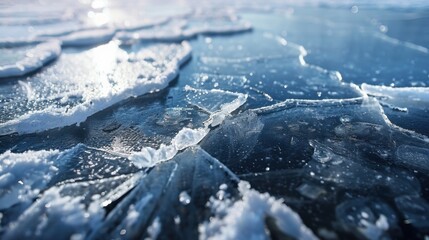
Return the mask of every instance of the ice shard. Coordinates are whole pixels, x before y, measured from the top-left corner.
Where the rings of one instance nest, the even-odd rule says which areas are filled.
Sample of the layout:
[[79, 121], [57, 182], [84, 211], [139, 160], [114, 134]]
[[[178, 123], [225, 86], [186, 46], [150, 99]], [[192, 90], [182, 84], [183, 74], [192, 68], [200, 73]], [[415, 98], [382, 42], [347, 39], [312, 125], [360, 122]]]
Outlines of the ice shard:
[[[140, 180], [138, 184], [109, 214], [104, 222], [90, 235], [88, 239], [102, 239], [109, 238], [134, 239], [149, 236], [150, 232], [146, 230], [155, 221], [159, 221], [162, 229], [158, 234], [158, 238], [198, 238], [198, 224], [210, 216], [210, 212], [205, 205], [209, 198], [216, 193], [221, 185], [227, 187], [227, 191], [233, 193], [238, 180], [236, 176], [217, 160], [198, 147], [189, 148], [175, 157], [170, 161], [158, 164], [145, 177]], [[186, 192], [186, 205], [183, 199], [184, 192]]]

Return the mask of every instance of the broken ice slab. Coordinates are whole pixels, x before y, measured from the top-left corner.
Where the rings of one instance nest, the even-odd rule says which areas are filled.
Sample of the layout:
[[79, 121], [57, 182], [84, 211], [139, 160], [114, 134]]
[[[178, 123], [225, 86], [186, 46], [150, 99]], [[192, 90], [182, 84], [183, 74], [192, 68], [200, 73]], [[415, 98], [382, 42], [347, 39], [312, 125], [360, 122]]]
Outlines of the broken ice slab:
[[[306, 53], [303, 47], [288, 42], [284, 39], [271, 35], [266, 36], [259, 32], [254, 32], [252, 36], [240, 35], [223, 38], [210, 39], [209, 45], [200, 40], [195, 47], [198, 60], [197, 71], [202, 73], [192, 75], [195, 85], [208, 89], [213, 88], [228, 90], [240, 89], [239, 91], [249, 95], [251, 108], [269, 105], [273, 103], [287, 99], [334, 99], [363, 97], [357, 86], [341, 82], [342, 78], [340, 73], [307, 64], [302, 59]], [[237, 49], [218, 56], [217, 49], [231, 48], [231, 38], [240, 43], [232, 43], [238, 45]], [[257, 37], [261, 38], [261, 43], [253, 45], [252, 39]], [[212, 47], [202, 49], [201, 45], [208, 45]], [[231, 55], [225, 58], [224, 54]], [[212, 52], [211, 48], [217, 50]]]
[[398, 209], [401, 213], [403, 217], [404, 224], [409, 224], [418, 230], [425, 233], [429, 233], [429, 203], [425, 199], [418, 196], [409, 195], [406, 195], [395, 198], [395, 202]]
[[52, 187], [43, 193], [38, 201], [34, 202], [17, 220], [8, 224], [4, 230], [3, 239], [29, 238], [36, 239], [50, 239], [57, 238], [61, 239], [78, 238], [83, 238], [87, 232], [101, 222], [105, 213], [104, 207], [117, 200], [132, 188], [134, 187], [138, 179], [142, 177], [141, 173], [134, 175], [123, 175], [118, 177], [75, 183], [71, 183], [56, 187]]
[[422, 172], [426, 174], [429, 174], [429, 148], [423, 148], [414, 146], [406, 145], [402, 145], [397, 148], [395, 158], [396, 162], [400, 165], [402, 165], [414, 170]]
[[139, 171], [130, 160], [123, 156], [103, 150], [88, 147], [79, 143], [76, 147], [62, 151], [54, 150], [29, 151], [22, 153], [12, 153], [8, 151], [0, 155], [0, 161], [4, 167], [0, 169], [0, 209], [5, 217], [2, 224], [7, 223], [18, 216], [42, 193], [48, 188], [56, 185], [93, 180], [110, 178], [132, 173]]
[[247, 98], [247, 95], [239, 93], [230, 92], [222, 90], [212, 89], [214, 90], [206, 90], [196, 89], [189, 87], [184, 88], [190, 93], [185, 97], [188, 103], [197, 107], [205, 111], [210, 114], [210, 119], [206, 122], [210, 126], [216, 126], [220, 124], [226, 117], [246, 102]]
[[226, 192], [233, 193], [238, 179], [225, 166], [198, 147], [190, 148], [179, 154], [170, 161], [158, 164], [149, 172], [147, 176], [141, 179], [136, 187], [110, 212], [105, 221], [92, 232], [88, 239], [103, 239], [107, 238], [118, 239], [130, 239], [143, 238], [149, 235], [148, 227], [158, 220], [161, 229], [158, 238], [175, 238], [194, 239], [198, 238], [198, 224], [210, 216], [205, 205], [210, 196], [215, 195], [221, 184]]
[[398, 224], [398, 218], [396, 215], [394, 210], [386, 203], [378, 199], [370, 198], [355, 198], [357, 199], [347, 200], [337, 206], [335, 211], [337, 219], [338, 220], [343, 231], [349, 232], [359, 239], [368, 239], [372, 240], [383, 239], [389, 239], [395, 237], [400, 237], [402, 234]]
[[[399, 39], [415, 35], [418, 41], [427, 42], [427, 31], [420, 31], [425, 23], [416, 19], [415, 29], [420, 29], [410, 34], [403, 34], [411, 25], [404, 12], [393, 11], [389, 9], [375, 9], [355, 14], [351, 13], [349, 7], [328, 9], [313, 7], [295, 7], [290, 15], [286, 9], [269, 14], [259, 13], [243, 14], [243, 19], [252, 22], [255, 28], [279, 33], [279, 29], [285, 29], [283, 36], [288, 40], [303, 45], [310, 53], [306, 58], [307, 62], [327, 69], [341, 72], [345, 81], [359, 84], [364, 83], [390, 85], [410, 87], [413, 82], [421, 86], [428, 86], [429, 81], [427, 67], [429, 56], [427, 46], [419, 46]], [[403, 22], [399, 25], [388, 26], [396, 29], [398, 39], [388, 37], [389, 33], [381, 32], [380, 28], [386, 30], [386, 26], [379, 22], [380, 18], [386, 21], [401, 18]]]
[[41, 68], [50, 62], [58, 58], [61, 52], [61, 42], [53, 40], [32, 45], [27, 45], [15, 47], [0, 48], [0, 78], [15, 77], [22, 76], [35, 71]]
[[[6, 87], [10, 92], [3, 97], [7, 99], [13, 99], [0, 104], [3, 112], [0, 127], [0, 135], [16, 132], [21, 134], [26, 133], [38, 132], [83, 122], [89, 116], [127, 98], [144, 94], [164, 88], [178, 75], [178, 69], [190, 55], [191, 48], [188, 43], [176, 44], [160, 44], [148, 46], [135, 46], [133, 51], [129, 54], [118, 46], [115, 41], [83, 52], [77, 53], [64, 54], [60, 60], [42, 72], [25, 80], [16, 82]], [[14, 111], [19, 104], [19, 112]], [[49, 121], [49, 125], [41, 123]]]
[[[422, 179], [415, 176], [413, 172], [403, 168], [395, 163], [395, 154], [398, 147], [403, 144], [424, 148], [428, 144], [418, 136], [401, 131], [387, 122], [378, 102], [371, 98], [365, 99], [308, 101], [310, 100], [289, 100], [267, 107], [252, 110], [256, 115], [247, 115], [243, 111], [211, 131], [200, 145], [239, 176], [249, 181], [260, 191], [268, 191], [275, 196], [284, 197], [287, 204], [300, 214], [304, 221], [312, 222], [308, 225], [315, 231], [321, 226], [327, 229], [333, 228], [329, 224], [334, 218], [329, 210], [335, 207], [336, 199], [348, 193], [370, 194], [376, 197], [389, 198], [411, 193], [418, 194], [424, 191]], [[305, 189], [303, 184], [318, 186], [320, 191]], [[232, 150], [229, 145], [236, 146]], [[241, 152], [234, 149], [243, 149]], [[322, 218], [317, 216], [327, 216]]]
[[63, 185], [63, 182], [78, 182], [85, 181], [108, 178], [133, 173], [139, 171], [126, 156], [113, 152], [101, 149], [92, 148], [82, 144], [78, 144], [77, 146], [63, 152], [54, 163], [58, 170], [52, 177], [48, 185], [52, 186], [59, 183]]
[[[257, 140], [256, 144], [250, 144], [255, 147], [249, 148], [247, 154], [236, 155], [237, 159], [229, 159], [231, 149], [229, 147], [215, 148], [216, 144], [226, 145], [225, 136], [220, 135], [223, 126], [218, 130], [210, 132], [202, 146], [224, 163], [237, 174], [263, 172], [268, 168], [275, 170], [295, 168], [301, 168], [311, 157], [314, 151], [309, 144], [309, 140], [314, 139], [336, 138], [335, 128], [342, 124], [341, 120], [348, 115], [351, 122], [371, 122], [386, 125], [377, 105], [373, 102], [365, 103], [361, 100], [333, 100], [319, 101], [289, 100], [280, 104], [276, 104], [272, 106], [251, 110], [260, 116], [238, 118], [236, 123], [233, 118], [224, 124], [234, 130], [235, 134], [228, 135], [226, 139], [231, 142], [237, 141], [237, 144], [242, 144], [249, 140]], [[236, 136], [246, 136], [247, 133], [249, 139], [235, 140]], [[367, 138], [377, 133], [369, 132]], [[348, 136], [344, 136], [344, 140], [348, 140]], [[241, 134], [241, 128], [246, 130]]]
[[318, 198], [322, 195], [326, 193], [326, 192], [323, 188], [316, 185], [315, 185], [304, 183], [297, 188], [297, 191], [301, 193], [300, 194], [313, 200]]
[[202, 111], [198, 111], [183, 98], [187, 91], [180, 89], [175, 89], [175, 91], [165, 91], [129, 100], [126, 104], [119, 104], [88, 119], [82, 126], [86, 128], [88, 133], [88, 143], [97, 146], [103, 146], [108, 149], [124, 153], [136, 152], [142, 150], [143, 147], [159, 148], [161, 144], [168, 145], [182, 129], [196, 129], [204, 127], [204, 122], [209, 119], [209, 114]]
[[258, 137], [264, 125], [259, 119], [257, 115], [254, 113], [248, 111], [227, 119], [217, 128], [211, 131], [205, 139], [201, 142], [200, 146], [216, 158], [220, 159], [224, 164], [229, 165], [241, 159], [245, 159], [250, 154], [257, 143]]
[[429, 112], [429, 88], [423, 87], [391, 87], [362, 84], [361, 87], [366, 94], [376, 97], [384, 108], [385, 113], [391, 122], [401, 127], [424, 135], [429, 136], [429, 132], [426, 126], [427, 120], [429, 117], [428, 110]]
[[[365, 161], [365, 158], [361, 158], [348, 150], [352, 147], [343, 146], [337, 142], [333, 141], [327, 141], [323, 143], [312, 141], [311, 144], [315, 149], [313, 156], [313, 160], [309, 161], [304, 168], [305, 175], [316, 180], [333, 183], [336, 185], [349, 190], [359, 190], [367, 192], [381, 187], [385, 192], [382, 194], [390, 194], [396, 196], [403, 194], [415, 193], [419, 195], [421, 187], [418, 179], [409, 172], [390, 166], [375, 164]], [[323, 154], [320, 152], [323, 148]]]
[[[260, 115], [259, 119], [264, 126], [259, 135], [258, 140], [252, 152], [245, 158], [229, 162], [227, 148], [219, 148], [214, 151], [208, 151], [222, 161], [225, 159], [225, 164], [238, 174], [256, 172], [264, 172], [267, 167], [273, 170], [296, 168], [300, 168], [312, 158], [313, 154], [320, 154], [318, 159], [322, 164], [330, 159], [329, 151], [324, 153], [324, 147], [319, 145], [315, 149], [311, 147], [311, 140], [327, 140], [332, 139], [339, 151], [336, 155], [346, 158], [352, 157], [360, 160], [365, 167], [371, 162], [376, 165], [385, 164], [390, 165], [395, 163], [394, 156], [399, 143], [423, 148], [427, 148], [427, 142], [419, 136], [396, 128], [387, 121], [378, 103], [373, 98], [364, 100], [327, 100], [319, 101], [297, 100], [290, 100], [267, 107], [252, 110]], [[214, 146], [215, 142], [211, 136], [215, 131], [208, 134], [207, 140], [211, 139]], [[206, 149], [210, 143], [205, 140]], [[353, 149], [352, 151], [346, 149]]]
[[255, 190], [251, 189], [249, 183], [243, 181], [239, 183], [240, 198], [236, 200], [230, 198], [220, 199], [211, 198], [208, 206], [210, 206], [214, 215], [209, 221], [203, 223], [199, 225], [200, 239], [296, 239], [317, 239], [310, 229], [305, 226], [298, 214], [297, 214], [280, 200], [273, 197], [266, 193], [263, 194]]

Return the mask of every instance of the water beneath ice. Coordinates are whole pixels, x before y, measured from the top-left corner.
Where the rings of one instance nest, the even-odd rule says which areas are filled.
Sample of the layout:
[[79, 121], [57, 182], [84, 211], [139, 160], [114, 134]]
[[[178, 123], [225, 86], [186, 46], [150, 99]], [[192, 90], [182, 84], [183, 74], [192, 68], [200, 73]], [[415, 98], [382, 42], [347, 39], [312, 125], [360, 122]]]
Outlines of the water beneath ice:
[[354, 239], [427, 239], [429, 234], [429, 4], [425, 1], [321, 1], [215, 2], [141, 2], [69, 0], [65, 1], [24, 1], [0, 3], [0, 239]]

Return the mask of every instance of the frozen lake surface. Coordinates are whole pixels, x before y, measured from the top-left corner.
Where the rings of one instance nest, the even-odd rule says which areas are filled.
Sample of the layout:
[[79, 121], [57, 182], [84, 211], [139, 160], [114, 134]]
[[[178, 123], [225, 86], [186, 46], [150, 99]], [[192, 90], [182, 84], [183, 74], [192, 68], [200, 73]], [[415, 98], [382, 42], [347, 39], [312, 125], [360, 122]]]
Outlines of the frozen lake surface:
[[98, 0], [34, 1], [21, 0], [0, 2], [0, 239], [429, 239], [429, 27], [429, 3], [425, 1], [321, 1], [207, 2], [191, 1], [142, 3]]

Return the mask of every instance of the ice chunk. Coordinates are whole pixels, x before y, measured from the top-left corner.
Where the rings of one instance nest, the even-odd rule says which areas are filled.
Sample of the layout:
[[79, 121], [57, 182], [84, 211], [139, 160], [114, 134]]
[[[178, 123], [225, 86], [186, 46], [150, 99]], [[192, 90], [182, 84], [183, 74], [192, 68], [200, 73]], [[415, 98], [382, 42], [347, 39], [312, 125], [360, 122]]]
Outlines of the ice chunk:
[[401, 235], [398, 224], [398, 219], [394, 211], [385, 203], [377, 199], [365, 198], [354, 199], [346, 201], [337, 206], [336, 211], [336, 216], [343, 230], [350, 232], [358, 238], [375, 240], [389, 238], [394, 236], [396, 237]]
[[297, 188], [297, 191], [304, 196], [305, 196], [311, 199], [316, 199], [321, 195], [325, 194], [327, 192], [322, 188], [320, 187], [315, 185], [309, 184], [304, 183]]
[[188, 102], [204, 110], [209, 114], [209, 118], [205, 123], [204, 127], [195, 129], [187, 128], [183, 128], [175, 135], [170, 144], [161, 144], [157, 149], [150, 147], [144, 147], [141, 151], [132, 153], [129, 157], [137, 167], [150, 167], [160, 162], [168, 160], [174, 157], [178, 151], [197, 144], [206, 136], [209, 131], [209, 126], [216, 126], [223, 122], [226, 116], [227, 116], [245, 103], [247, 96], [243, 94], [226, 92], [221, 90], [201, 90], [188, 87], [186, 89], [192, 92], [186, 96]]
[[206, 204], [210, 197], [216, 194], [220, 186], [227, 193], [233, 194], [234, 186], [238, 180], [225, 166], [198, 147], [188, 149], [176, 156], [170, 161], [161, 163], [155, 166], [139, 183], [108, 215], [105, 222], [90, 235], [88, 239], [125, 238], [129, 239], [136, 238], [143, 238], [148, 236], [148, 229], [157, 218], [163, 228], [159, 233], [158, 238], [179, 237], [189, 239], [194, 239], [198, 237], [198, 225], [200, 221], [208, 219]]
[[318, 239], [302, 222], [298, 215], [280, 200], [274, 198], [267, 193], [262, 194], [255, 190], [250, 189], [250, 185], [246, 182], [240, 182], [239, 187], [240, 193], [242, 198], [236, 201], [211, 199], [211, 204], [215, 216], [208, 222], [199, 225], [200, 239], [260, 239], [279, 238], [310, 239]]
[[29, 151], [22, 153], [13, 153], [8, 151], [0, 155], [0, 210], [6, 209], [16, 204], [23, 202], [30, 202], [41, 192], [42, 192], [50, 180], [59, 169], [54, 164], [59, 155], [59, 151], [55, 150], [48, 151]]
[[205, 139], [201, 142], [201, 147], [215, 157], [222, 160], [226, 165], [230, 165], [229, 163], [240, 161], [246, 158], [250, 154], [257, 143], [258, 137], [264, 125], [255, 113], [248, 111], [226, 119], [224, 123], [217, 128], [211, 131]]
[[[420, 193], [420, 185], [417, 179], [411, 174], [399, 169], [374, 166], [368, 162], [353, 156], [354, 155], [339, 144], [332, 141], [323, 144], [315, 141], [311, 143], [316, 150], [313, 156], [313, 160], [308, 163], [304, 168], [308, 176], [315, 179], [331, 182], [348, 189], [362, 189], [360, 190], [375, 188], [380, 186], [388, 190], [392, 194], [398, 195], [413, 192]], [[322, 156], [319, 149], [323, 149], [324, 153]]]
[[49, 183], [50, 186], [63, 182], [74, 182], [108, 178], [128, 174], [137, 172], [138, 170], [131, 161], [127, 159], [126, 155], [95, 148], [89, 147], [83, 144], [78, 144], [78, 145], [61, 153], [55, 163], [58, 170], [51, 179]]
[[405, 224], [409, 224], [420, 231], [428, 233], [429, 225], [429, 203], [424, 199], [420, 197], [416, 196], [409, 195], [406, 195], [395, 198], [395, 202], [397, 207], [402, 214], [404, 219]]
[[133, 152], [128, 158], [133, 162], [133, 164], [140, 168], [145, 167], [151, 167], [161, 162], [169, 160], [173, 158], [179, 151], [191, 146], [197, 145], [206, 135], [209, 129], [205, 128], [194, 129], [184, 128], [174, 137], [170, 145], [166, 145], [162, 144], [157, 150], [151, 147], [144, 147], [141, 151], [137, 152]]
[[[42, 97], [24, 104], [23, 112], [6, 122], [0, 124], [0, 135], [16, 132], [21, 134], [41, 131], [66, 126], [85, 121], [87, 117], [120, 101], [130, 97], [140, 95], [166, 87], [178, 74], [178, 69], [190, 56], [191, 46], [185, 42], [181, 44], [161, 44], [141, 49], [135, 54], [129, 56], [119, 48], [117, 43], [113, 42], [79, 54], [71, 54], [62, 58], [62, 60], [45, 71], [29, 80], [35, 92]], [[6, 109], [21, 101], [13, 101], [4, 106]], [[21, 100], [27, 102], [26, 97]], [[18, 94], [12, 91], [11, 95]], [[44, 124], [48, 121], [50, 125]]]
[[361, 87], [366, 94], [376, 97], [385, 110], [385, 113], [391, 122], [403, 128], [411, 130], [429, 136], [429, 132], [426, 127], [426, 121], [429, 116], [428, 114], [429, 106], [429, 88], [423, 87], [394, 87], [378, 86], [366, 84], [362, 84]]
[[239, 93], [235, 93], [216, 89], [210, 90], [205, 90], [195, 89], [188, 86], [185, 88], [191, 93], [186, 96], [187, 101], [191, 104], [196, 106], [207, 112], [211, 115], [210, 119], [207, 123], [208, 126], [216, 126], [220, 124], [225, 118], [227, 116], [238, 108], [245, 103], [247, 99], [247, 95]]
[[[11, 77], [22, 76], [35, 71], [41, 68], [59, 56], [61, 52], [61, 43], [58, 41], [50, 41], [46, 42], [43, 42], [27, 50], [25, 56], [14, 63], [4, 65], [0, 65], [0, 78]], [[0, 52], [2, 51], [0, 48]], [[13, 49], [8, 50], [9, 51]]]

